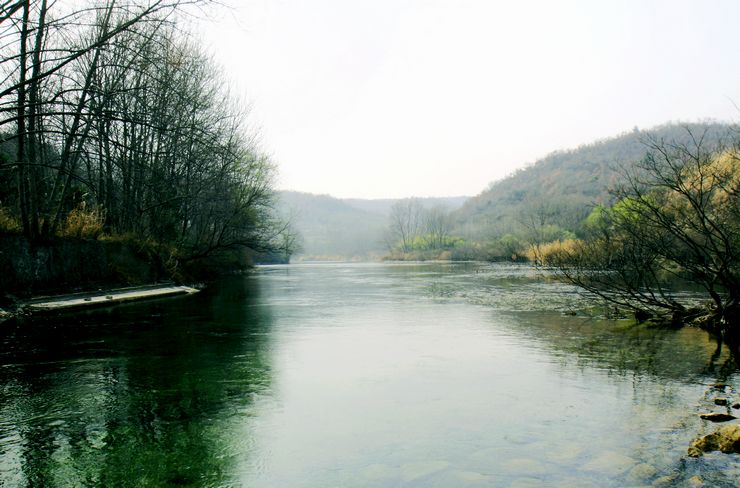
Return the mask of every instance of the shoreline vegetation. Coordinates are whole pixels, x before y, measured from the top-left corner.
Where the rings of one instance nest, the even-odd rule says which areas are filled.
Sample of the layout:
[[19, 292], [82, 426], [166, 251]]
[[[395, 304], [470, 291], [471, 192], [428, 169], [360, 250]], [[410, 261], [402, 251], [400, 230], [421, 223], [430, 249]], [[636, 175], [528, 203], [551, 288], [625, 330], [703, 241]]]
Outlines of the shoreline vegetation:
[[113, 1], [66, 4], [62, 2], [14, 2], [0, 17], [0, 34], [4, 38], [0, 67], [6, 75], [0, 85], [0, 232], [1, 293], [25, 297], [47, 292], [154, 283], [163, 280], [190, 282], [249, 267], [253, 262], [287, 261], [295, 241], [290, 226], [273, 212], [275, 165], [259, 146], [244, 102], [232, 94], [222, 72], [182, 20], [209, 2], [196, 0], [123, 3]]
[[[622, 168], [612, 171], [609, 184], [595, 188], [604, 195], [588, 204], [576, 193], [545, 196], [544, 188], [534, 188], [534, 196], [522, 191], [516, 197], [523, 205], [513, 206], [510, 199], [498, 199], [509, 215], [490, 205], [499, 189], [504, 194], [512, 188], [531, 186], [530, 178], [512, 177], [465, 204], [459, 213], [424, 207], [418, 199], [399, 200], [391, 209], [386, 237], [387, 260], [448, 260], [523, 261], [554, 269], [557, 277], [620, 309], [629, 310], [638, 322], [649, 321], [676, 326], [694, 324], [737, 343], [740, 335], [740, 131], [734, 127], [698, 124], [684, 127], [664, 126], [656, 133], [639, 134], [643, 155], [638, 159], [622, 161]], [[544, 173], [551, 187], [570, 181], [573, 171], [563, 173], [559, 153], [552, 158], [525, 171], [534, 174]], [[474, 238], [471, 228], [474, 221], [468, 216], [487, 193], [488, 205], [481, 221], [489, 225], [485, 238]], [[699, 301], [682, 296], [681, 289], [689, 289], [702, 297]], [[593, 145], [577, 151], [571, 158], [580, 159], [579, 151], [593, 157]], [[602, 144], [620, 147], [616, 140]]]

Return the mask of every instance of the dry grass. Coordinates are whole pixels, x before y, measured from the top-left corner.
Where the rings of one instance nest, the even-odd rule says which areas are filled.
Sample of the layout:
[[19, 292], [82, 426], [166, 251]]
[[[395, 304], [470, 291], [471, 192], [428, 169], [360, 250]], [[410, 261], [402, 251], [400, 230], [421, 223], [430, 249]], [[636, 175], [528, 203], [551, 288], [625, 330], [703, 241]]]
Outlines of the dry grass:
[[577, 239], [567, 239], [562, 241], [558, 240], [536, 246], [532, 245], [527, 249], [526, 254], [527, 259], [534, 262], [546, 265], [550, 263], [552, 257], [557, 253], [564, 252], [571, 253], [577, 249], [581, 241]]
[[0, 233], [15, 234], [21, 232], [22, 228], [21, 224], [18, 218], [13, 215], [10, 210], [4, 207], [0, 207]]
[[61, 226], [57, 234], [61, 237], [70, 237], [96, 239], [103, 234], [105, 215], [103, 210], [96, 206], [89, 207], [83, 203], [68, 214]]

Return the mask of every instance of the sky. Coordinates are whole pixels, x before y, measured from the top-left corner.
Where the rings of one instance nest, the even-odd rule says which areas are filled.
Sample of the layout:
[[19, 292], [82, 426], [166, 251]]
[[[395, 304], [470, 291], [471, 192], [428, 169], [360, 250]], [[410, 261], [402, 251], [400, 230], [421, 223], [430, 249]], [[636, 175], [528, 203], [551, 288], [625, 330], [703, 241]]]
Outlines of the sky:
[[232, 87], [251, 106], [250, 123], [258, 131], [261, 148], [272, 156], [279, 169], [277, 188], [341, 197], [374, 198], [476, 195], [493, 182], [555, 150], [572, 148], [638, 128], [644, 129], [670, 121], [719, 120], [740, 123], [740, 44], [737, 32], [740, 4], [737, 0], [504, 1], [486, 0], [226, 0], [228, 7], [214, 7], [194, 28], [222, 68]]

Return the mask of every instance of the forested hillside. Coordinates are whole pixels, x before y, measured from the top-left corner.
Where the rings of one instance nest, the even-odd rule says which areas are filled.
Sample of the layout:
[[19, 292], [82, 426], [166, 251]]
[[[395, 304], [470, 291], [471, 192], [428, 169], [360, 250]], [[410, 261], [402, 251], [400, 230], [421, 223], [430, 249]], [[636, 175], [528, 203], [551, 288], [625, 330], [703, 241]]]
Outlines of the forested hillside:
[[383, 215], [366, 211], [352, 207], [342, 200], [326, 195], [318, 195], [307, 193], [284, 191], [279, 193], [279, 206], [281, 214], [290, 221], [299, 237], [301, 253], [304, 259], [337, 260], [362, 259], [381, 252], [383, 248], [382, 239], [386, 219]]
[[668, 141], [687, 142], [692, 137], [706, 137], [709, 143], [727, 133], [730, 127], [719, 123], [695, 123], [691, 124], [667, 124], [647, 130], [635, 129], [628, 133], [568, 150], [554, 152], [502, 180], [494, 182], [482, 193], [468, 200], [456, 215], [457, 231], [467, 238], [477, 241], [490, 241], [508, 234], [517, 236], [524, 240], [531, 239], [533, 233], [543, 232], [549, 235], [541, 236], [544, 241], [561, 238], [578, 231], [595, 204], [611, 204], [608, 189], [619, 181], [621, 167], [630, 166], [642, 159], [648, 150], [643, 141], [650, 137]]
[[[363, 199], [349, 198], [342, 201], [355, 208], [382, 215], [386, 217], [390, 215], [392, 208], [400, 199]], [[466, 196], [455, 196], [451, 197], [414, 197], [423, 207], [429, 208], [440, 205], [451, 211], [461, 208], [471, 197]]]

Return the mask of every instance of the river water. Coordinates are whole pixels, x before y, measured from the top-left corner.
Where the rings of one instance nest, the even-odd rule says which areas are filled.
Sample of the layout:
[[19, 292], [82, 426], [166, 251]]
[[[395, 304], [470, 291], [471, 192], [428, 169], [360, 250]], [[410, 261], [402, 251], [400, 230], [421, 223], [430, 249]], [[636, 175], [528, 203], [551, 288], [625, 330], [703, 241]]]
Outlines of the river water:
[[432, 264], [313, 264], [261, 267], [250, 275], [225, 279], [197, 295], [0, 325], [0, 486], [136, 486], [354, 487], [561, 486], [692, 486], [699, 476], [709, 487], [740, 485], [740, 456], [712, 453], [696, 460], [685, 455], [690, 440], [717, 428], [698, 418], [697, 413], [730, 410], [713, 405], [718, 396], [740, 401], [733, 388], [740, 378], [726, 351], [701, 330], [635, 327], [630, 321], [599, 319], [608, 311], [580, 296], [577, 289], [555, 282], [526, 265]]

